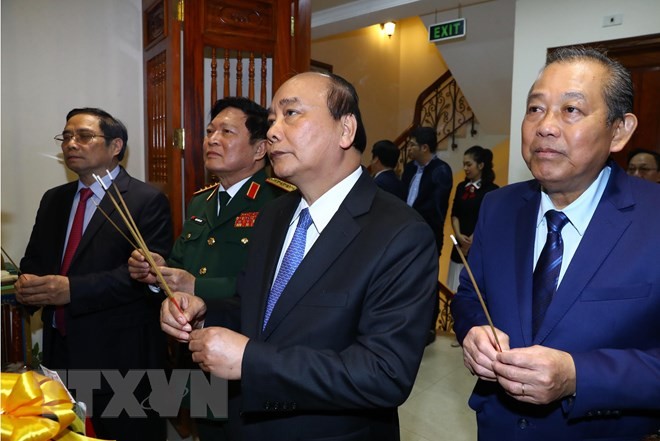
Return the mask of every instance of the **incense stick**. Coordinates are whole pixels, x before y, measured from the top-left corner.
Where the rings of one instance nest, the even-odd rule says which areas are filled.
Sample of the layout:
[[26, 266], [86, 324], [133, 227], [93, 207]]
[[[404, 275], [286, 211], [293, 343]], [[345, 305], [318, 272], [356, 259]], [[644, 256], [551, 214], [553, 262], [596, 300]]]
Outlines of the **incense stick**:
[[169, 286], [165, 280], [161, 272], [137, 227], [137, 225], [133, 219], [127, 206], [109, 171], [106, 171], [109, 177], [117, 195], [121, 202], [121, 206], [115, 199], [110, 190], [99, 176], [93, 175], [105, 191], [121, 217], [129, 231], [139, 246], [139, 249], [154, 271], [159, 282], [163, 288], [168, 298], [173, 302], [180, 313], [184, 315]]
[[460, 248], [456, 239], [453, 235], [449, 235], [467, 271], [471, 281], [476, 291], [477, 295], [487, 319], [499, 351], [502, 352], [501, 346], [495, 330], [495, 328], [486, 305], [481, 294], [470, 267], [468, 264], [462, 251]]
[[2, 252], [7, 258], [14, 267], [17, 272], [18, 277], [19, 276], [22, 275], [22, 270], [21, 272], [20, 268], [3, 248], [0, 245], [0, 248]]
[[124, 234], [124, 233], [115, 223], [93, 198], [92, 199], [92, 200], [96, 207], [102, 214], [111, 224], [129, 243], [135, 250], [138, 250], [139, 248], [131, 239]]

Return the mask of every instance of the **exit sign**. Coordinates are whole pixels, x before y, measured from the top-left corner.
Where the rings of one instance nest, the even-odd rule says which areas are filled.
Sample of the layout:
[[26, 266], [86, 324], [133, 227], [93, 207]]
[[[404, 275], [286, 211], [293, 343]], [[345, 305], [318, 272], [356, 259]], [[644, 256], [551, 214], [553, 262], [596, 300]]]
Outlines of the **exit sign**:
[[429, 41], [432, 42], [447, 40], [462, 37], [466, 35], [466, 26], [465, 17], [460, 19], [434, 24], [429, 27]]

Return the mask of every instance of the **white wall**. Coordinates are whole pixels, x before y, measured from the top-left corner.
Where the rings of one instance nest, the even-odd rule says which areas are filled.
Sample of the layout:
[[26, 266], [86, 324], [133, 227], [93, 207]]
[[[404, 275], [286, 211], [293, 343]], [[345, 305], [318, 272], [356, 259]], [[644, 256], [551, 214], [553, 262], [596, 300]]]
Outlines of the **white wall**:
[[62, 153], [51, 138], [64, 128], [66, 112], [76, 107], [100, 107], [123, 121], [128, 129], [128, 150], [124, 165], [133, 176], [144, 179], [143, 79], [142, 56], [142, 17], [140, 0], [2, 0], [1, 15], [2, 52], [1, 57], [1, 179], [0, 196], [2, 246], [16, 261], [21, 258], [28, 240], [41, 196], [47, 189], [76, 178], [54, 156]]
[[[525, 102], [528, 91], [544, 63], [547, 49], [552, 47], [625, 38], [656, 33], [660, 32], [660, 0], [578, 0], [517, 0], [515, 24], [511, 127], [511, 150], [509, 166], [509, 182], [516, 182], [529, 179], [531, 175], [523, 161], [520, 152], [520, 127], [525, 110]], [[623, 25], [608, 27], [602, 27], [604, 15], [623, 14]]]

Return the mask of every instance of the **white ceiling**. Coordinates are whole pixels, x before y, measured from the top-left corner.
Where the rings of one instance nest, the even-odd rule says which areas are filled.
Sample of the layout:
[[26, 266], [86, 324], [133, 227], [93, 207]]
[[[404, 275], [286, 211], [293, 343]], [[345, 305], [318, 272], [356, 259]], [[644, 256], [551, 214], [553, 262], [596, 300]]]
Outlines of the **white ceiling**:
[[460, 16], [466, 18], [467, 37], [453, 40], [437, 45], [439, 50], [475, 113], [483, 132], [496, 135], [508, 135], [510, 130], [511, 94], [513, 63], [513, 41], [515, 10], [515, 0], [310, 0], [312, 5], [312, 40], [369, 26], [387, 21], [419, 16], [427, 27], [434, 23], [455, 19], [460, 7]]
[[312, 5], [312, 39], [323, 37], [353, 30], [392, 20], [443, 12], [463, 7], [487, 2], [491, 0], [353, 0], [310, 0]]

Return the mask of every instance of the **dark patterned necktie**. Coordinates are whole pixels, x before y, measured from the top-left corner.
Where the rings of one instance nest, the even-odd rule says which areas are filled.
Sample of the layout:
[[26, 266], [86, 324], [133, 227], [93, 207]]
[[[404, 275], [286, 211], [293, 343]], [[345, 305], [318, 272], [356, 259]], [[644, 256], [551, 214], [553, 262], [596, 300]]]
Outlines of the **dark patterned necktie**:
[[274, 282], [270, 292], [264, 317], [263, 328], [264, 329], [279, 298], [290, 279], [304, 257], [307, 230], [312, 223], [312, 219], [307, 208], [300, 211], [299, 220], [295, 232], [282, 260], [279, 271]]
[[550, 209], [545, 215], [548, 229], [546, 242], [540, 255], [535, 269], [533, 275], [533, 290], [532, 323], [533, 336], [534, 338], [543, 321], [547, 309], [557, 288], [557, 284], [561, 268], [563, 251], [563, 243], [561, 235], [562, 228], [567, 224], [569, 220], [564, 213]]
[[[87, 201], [93, 194], [91, 189], [87, 188], [81, 188], [78, 205], [75, 213], [66, 248], [60, 270], [60, 275], [67, 275], [74, 255], [81, 240], [83, 231], [85, 210]], [[57, 305], [55, 312], [55, 320], [57, 328], [61, 335], [66, 336], [66, 321], [64, 305]]]

